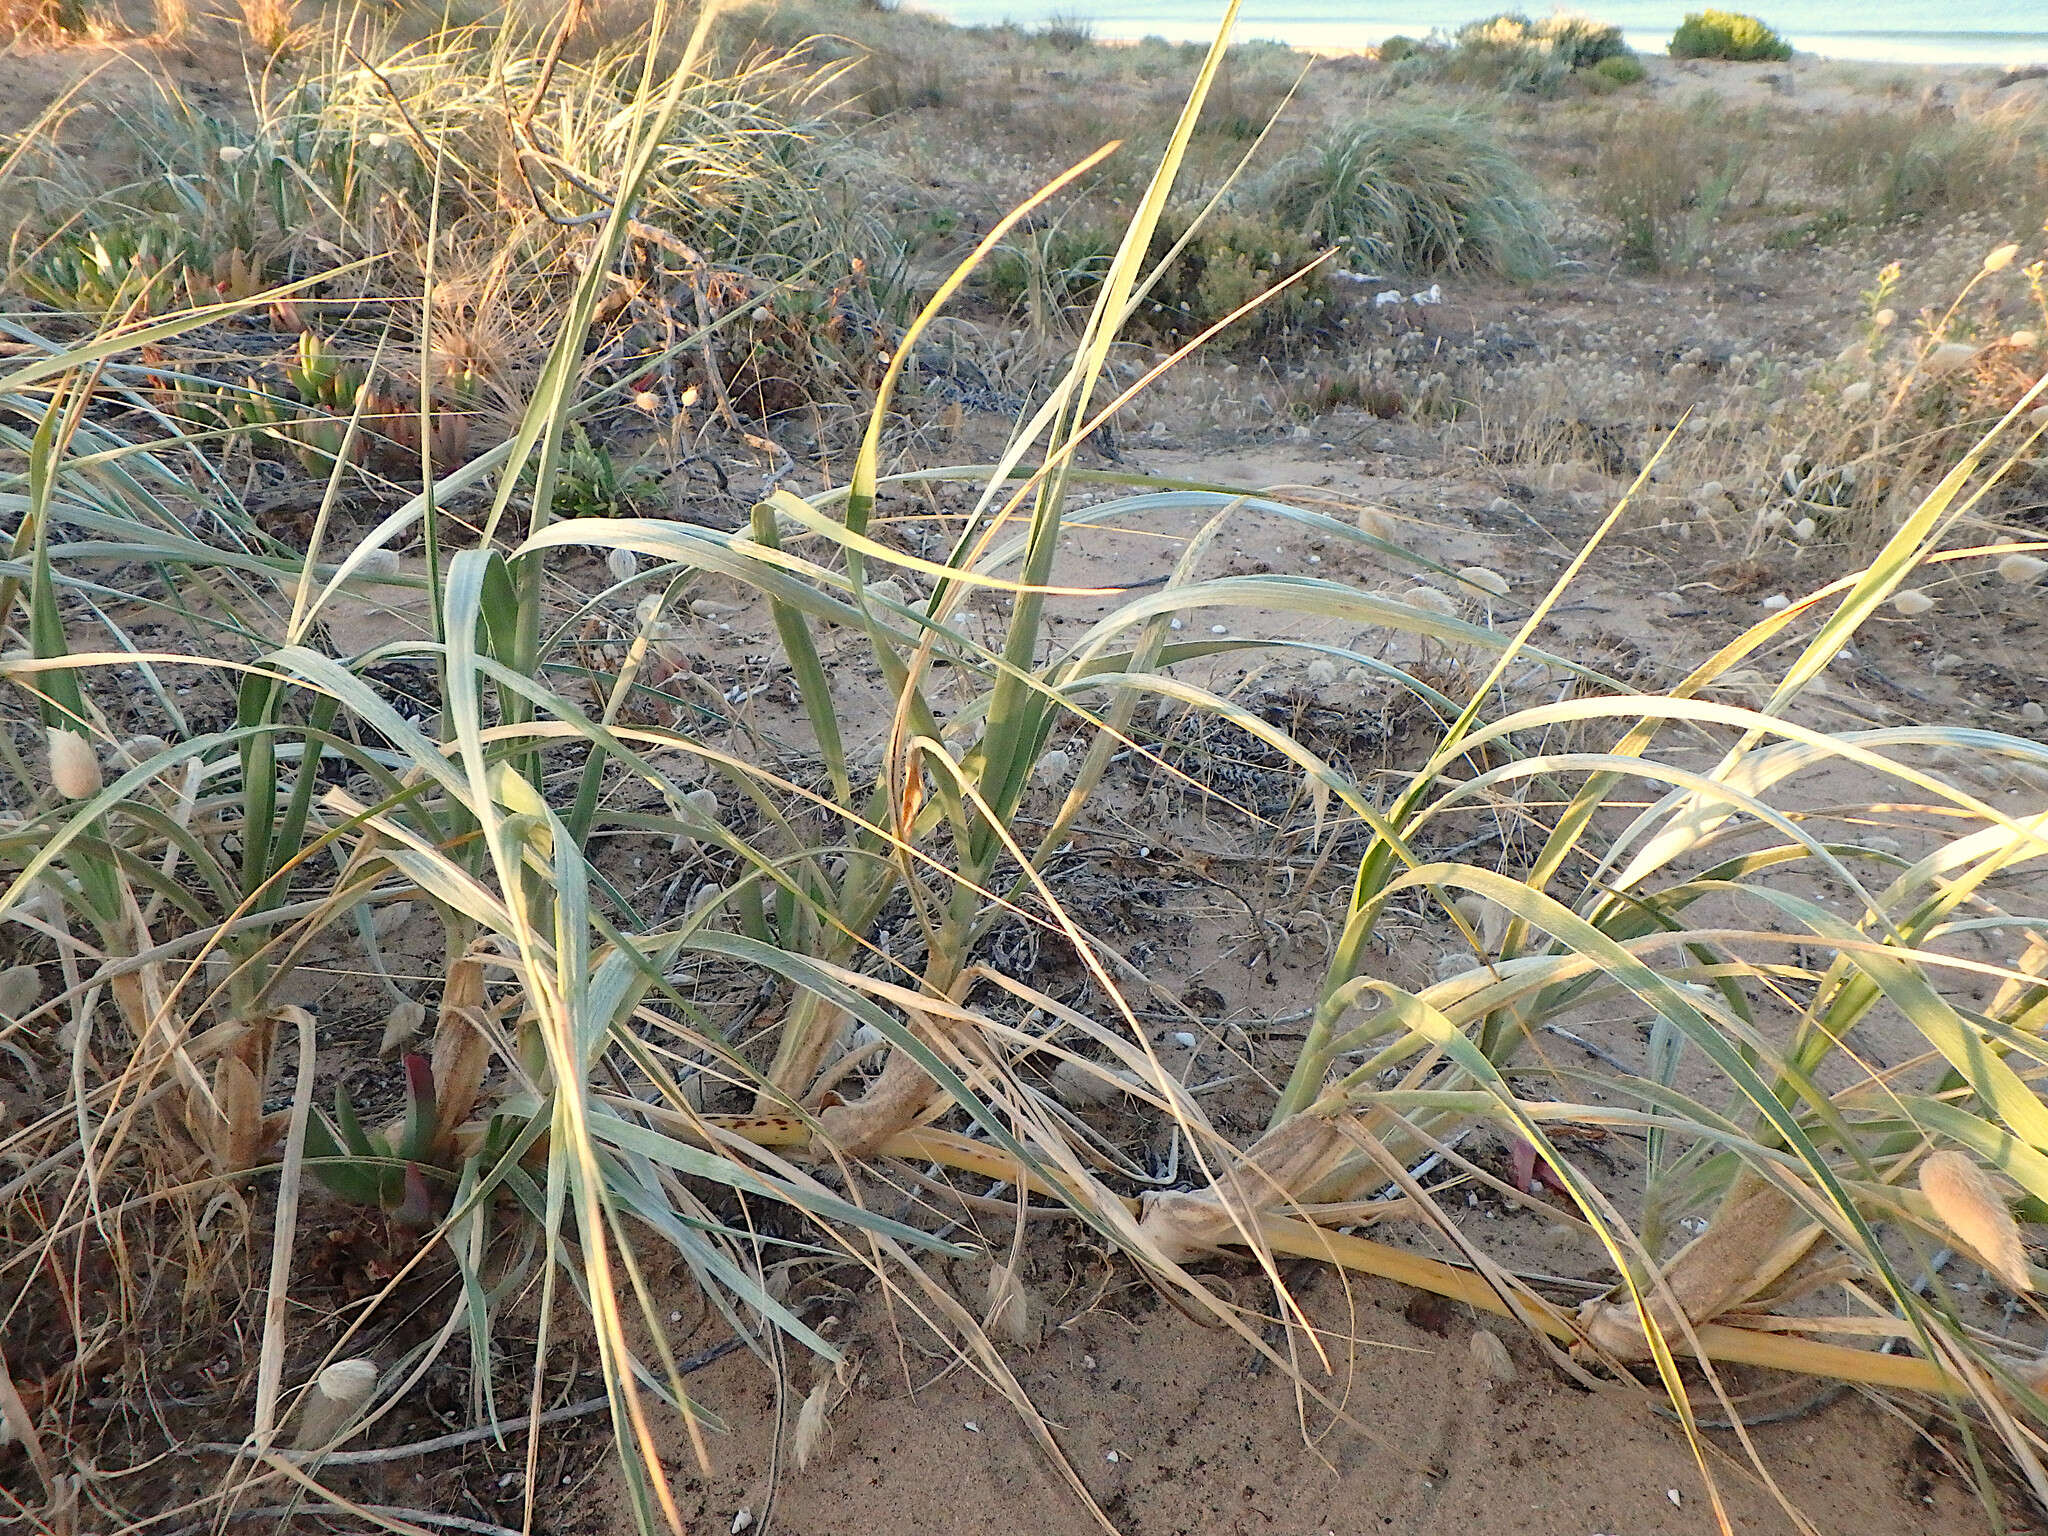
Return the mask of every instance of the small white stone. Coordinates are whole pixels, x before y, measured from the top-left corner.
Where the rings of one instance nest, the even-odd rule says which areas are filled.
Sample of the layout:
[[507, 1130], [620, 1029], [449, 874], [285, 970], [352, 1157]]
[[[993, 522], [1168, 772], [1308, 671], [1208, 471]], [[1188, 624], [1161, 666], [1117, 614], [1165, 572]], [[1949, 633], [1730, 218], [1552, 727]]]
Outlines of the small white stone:
[[965, 1430], [975, 1433], [980, 1433], [980, 1427], [977, 1421], [971, 1420], [963, 1421]]
[[1172, 1033], [1171, 1038], [1174, 1043], [1184, 1049], [1194, 1050], [1199, 1042], [1193, 1033], [1185, 1031], [1177, 1031]]
[[2019, 719], [2025, 723], [2035, 725], [2048, 723], [2048, 709], [2038, 702], [2030, 700], [2021, 705], [2018, 712]]
[[1781, 611], [1790, 607], [1791, 601], [1787, 594], [1778, 591], [1761, 600], [1761, 607], [1769, 611]]
[[1211, 625], [1211, 633], [1217, 635], [1223, 635], [1228, 633], [1228, 629], [1226, 625], [1220, 624]]
[[738, 1536], [753, 1526], [755, 1519], [751, 1510], [743, 1507], [737, 1511], [732, 1520], [730, 1527], [731, 1536]]

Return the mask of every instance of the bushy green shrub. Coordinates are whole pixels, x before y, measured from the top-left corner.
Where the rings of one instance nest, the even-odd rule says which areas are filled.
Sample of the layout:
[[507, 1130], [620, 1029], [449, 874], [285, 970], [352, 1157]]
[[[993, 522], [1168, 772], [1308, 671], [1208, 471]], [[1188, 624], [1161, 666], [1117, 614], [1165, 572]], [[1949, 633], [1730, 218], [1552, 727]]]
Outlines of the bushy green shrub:
[[[1251, 214], [1233, 213], [1213, 216], [1200, 227], [1149, 293], [1138, 320], [1160, 335], [1189, 336], [1204, 330], [1316, 260], [1321, 248], [1297, 230]], [[984, 295], [1004, 309], [1028, 313], [1034, 325], [1050, 328], [1054, 319], [1092, 305], [1116, 253], [1115, 233], [1084, 225], [1044, 230], [990, 256], [979, 279]], [[1329, 296], [1328, 277], [1317, 269], [1222, 333], [1225, 343], [1261, 341], [1316, 322]], [[1170, 215], [1163, 219], [1146, 256], [1148, 267], [1163, 261], [1187, 231], [1187, 220]]]
[[1793, 51], [1789, 43], [1764, 22], [1751, 15], [1710, 9], [1686, 15], [1667, 48], [1673, 58], [1742, 61], [1783, 61], [1791, 58]]
[[1618, 27], [1575, 13], [1558, 13], [1535, 22], [1521, 12], [1505, 12], [1465, 24], [1454, 33], [1453, 46], [1442, 59], [1444, 76], [1462, 84], [1545, 95], [1554, 93], [1572, 72], [1588, 69], [1605, 59], [1632, 56]]
[[1377, 57], [1382, 64], [1396, 63], [1417, 53], [1423, 45], [1415, 38], [1399, 34], [1385, 38], [1378, 48]]
[[1625, 86], [1637, 84], [1644, 80], [1647, 74], [1646, 68], [1632, 52], [1603, 58], [1592, 65], [1588, 72], [1617, 86]]
[[1577, 13], [1560, 12], [1547, 17], [1537, 25], [1536, 32], [1572, 70], [1589, 69], [1611, 60], [1633, 60], [1633, 53], [1625, 41], [1620, 27]]
[[1502, 13], [1462, 25], [1454, 35], [1454, 46], [1446, 62], [1446, 75], [1458, 83], [1506, 91], [1546, 95], [1556, 92], [1570, 67], [1527, 16], [1517, 13]]
[[[1315, 261], [1321, 249], [1295, 226], [1235, 212], [1206, 221], [1151, 293], [1141, 316], [1161, 332], [1184, 337], [1199, 333]], [[1326, 264], [1271, 298], [1219, 335], [1225, 343], [1258, 342], [1315, 325], [1324, 312], [1330, 290]], [[1155, 233], [1147, 263], [1161, 261], [1184, 231], [1169, 215]]]
[[1543, 228], [1545, 214], [1530, 173], [1502, 145], [1484, 120], [1465, 113], [1426, 107], [1394, 107], [1322, 137], [1281, 164], [1263, 190], [1264, 205], [1276, 219], [1317, 239], [1342, 243], [1352, 265], [1379, 272], [1477, 271], [1527, 277], [1547, 267], [1552, 256]]

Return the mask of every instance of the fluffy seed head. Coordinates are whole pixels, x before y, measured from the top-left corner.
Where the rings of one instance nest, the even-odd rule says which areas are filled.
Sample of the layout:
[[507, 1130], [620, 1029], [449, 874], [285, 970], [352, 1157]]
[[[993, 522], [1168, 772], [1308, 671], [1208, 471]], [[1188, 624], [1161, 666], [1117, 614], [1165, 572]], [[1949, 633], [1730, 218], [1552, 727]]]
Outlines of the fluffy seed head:
[[683, 797], [684, 807], [695, 817], [702, 820], [716, 822], [719, 817], [719, 803], [715, 792], [708, 788], [700, 787], [687, 791]]
[[234, 145], [221, 145], [217, 151], [217, 158], [223, 165], [234, 165], [246, 157], [249, 151], [246, 147]]
[[1041, 786], [1047, 788], [1056, 787], [1066, 779], [1071, 769], [1071, 757], [1065, 750], [1056, 748], [1045, 753], [1040, 759], [1034, 771], [1034, 777]]
[[2010, 265], [2017, 255], [2019, 248], [2016, 243], [2008, 243], [1996, 248], [1985, 257], [1983, 264], [1984, 273], [1994, 273], [2000, 271]]
[[2013, 332], [2008, 338], [2008, 345], [2016, 349], [2031, 350], [2039, 346], [2041, 339], [2039, 332], [2029, 329], [2021, 329]]
[[1929, 375], [1938, 377], [1952, 372], [1969, 364], [1977, 356], [1978, 348], [1967, 343], [1955, 342], [1945, 342], [1934, 348], [1923, 361], [1923, 368]]
[[1935, 600], [1920, 589], [1907, 588], [1899, 591], [1891, 598], [1891, 605], [1897, 613], [1907, 617], [1917, 617], [1931, 611], [1936, 605]]
[[11, 1020], [18, 1019], [41, 1003], [43, 993], [43, 979], [39, 967], [22, 963], [0, 972], [0, 1014]]
[[395, 576], [400, 570], [400, 559], [396, 552], [388, 548], [379, 547], [368, 551], [363, 555], [357, 565], [355, 574], [360, 578], [375, 578]]
[[1457, 599], [1437, 588], [1425, 585], [1417, 585], [1398, 594], [1398, 600], [1411, 607], [1445, 617], [1457, 617], [1459, 610]]
[[606, 559], [607, 568], [614, 581], [621, 583], [629, 581], [638, 573], [639, 564], [638, 557], [631, 549], [615, 548], [608, 552]]
[[2036, 725], [2048, 723], [2048, 709], [2037, 701], [2029, 700], [2021, 705], [2018, 712], [2019, 719], [2024, 723]]
[[813, 1387], [802, 1404], [792, 1442], [792, 1454], [795, 1468], [802, 1473], [822, 1449], [829, 1435], [829, 1398], [833, 1387], [829, 1376]]
[[51, 780], [61, 794], [74, 800], [90, 797], [101, 788], [100, 767], [92, 745], [83, 736], [62, 727], [51, 727], [47, 733]]
[[1846, 406], [1857, 406], [1868, 400], [1874, 388], [1869, 380], [1860, 380], [1845, 386], [1841, 393], [1840, 400]]
[[322, 1370], [305, 1397], [295, 1444], [298, 1449], [308, 1449], [328, 1444], [369, 1401], [381, 1374], [375, 1362], [364, 1357], [335, 1362]]
[[1360, 507], [1357, 518], [1359, 529], [1369, 536], [1383, 540], [1391, 538], [1393, 523], [1388, 514], [1375, 507]]
[[389, 1058], [415, 1039], [425, 1022], [426, 1010], [423, 1004], [413, 1000], [406, 1000], [396, 1005], [387, 1017], [381, 1036], [379, 1055]]
[[1809, 516], [1801, 519], [1793, 525], [1790, 531], [1794, 539], [1801, 543], [1810, 542], [1818, 532], [1817, 520]]
[[1496, 597], [1506, 596], [1510, 585], [1505, 577], [1490, 568], [1475, 566], [1461, 568], [1457, 573], [1461, 580]]
[[1769, 611], [1781, 611], [1789, 608], [1791, 600], [1788, 595], [1782, 592], [1778, 592], [1765, 597], [1761, 602], [1761, 607]]
[[1021, 1346], [1031, 1342], [1033, 1332], [1028, 1295], [1013, 1264], [997, 1264], [990, 1272], [987, 1297], [987, 1328], [992, 1334], [1013, 1344]]
[[1120, 1091], [1115, 1080], [1116, 1074], [1090, 1067], [1074, 1060], [1062, 1060], [1050, 1074], [1050, 1085], [1055, 1095], [1070, 1108], [1084, 1108], [1102, 1105], [1116, 1098]]
[[2032, 585], [2048, 568], [2048, 562], [2033, 556], [2016, 553], [2002, 558], [1996, 567], [1999, 577], [2006, 583], [2018, 586]]
[[1919, 1184], [1942, 1224], [2007, 1288], [2019, 1294], [2032, 1290], [2024, 1244], [2017, 1224], [1989, 1177], [1964, 1153], [1945, 1150], [1930, 1154], [1920, 1167]]
[[1516, 1369], [1512, 1356], [1499, 1336], [1488, 1329], [1479, 1328], [1471, 1336], [1469, 1348], [1474, 1364], [1491, 1384], [1504, 1385], [1515, 1380]]
[[1310, 686], [1318, 688], [1329, 687], [1337, 682], [1339, 673], [1336, 663], [1327, 657], [1319, 657], [1309, 663], [1305, 671], [1305, 679]]

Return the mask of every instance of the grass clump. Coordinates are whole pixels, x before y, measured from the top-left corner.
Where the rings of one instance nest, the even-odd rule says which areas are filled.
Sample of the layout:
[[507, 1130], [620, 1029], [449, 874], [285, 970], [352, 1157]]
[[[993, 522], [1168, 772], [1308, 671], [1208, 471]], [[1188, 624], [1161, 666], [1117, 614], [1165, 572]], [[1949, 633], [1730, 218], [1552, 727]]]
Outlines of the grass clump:
[[1618, 128], [1604, 137], [1594, 168], [1594, 204], [1613, 230], [1622, 258], [1636, 269], [1648, 271], [1692, 265], [1710, 247], [1716, 224], [1753, 158], [1751, 143], [1710, 101], [1685, 108], [1644, 107], [1631, 115], [1626, 132]]
[[1783, 61], [1792, 58], [1792, 46], [1764, 22], [1752, 15], [1711, 9], [1686, 15], [1667, 47], [1672, 57], [1682, 59], [1707, 59], [1731, 61]]
[[1958, 211], [1987, 210], [2014, 235], [2032, 231], [2048, 213], [2048, 121], [2037, 108], [2018, 106], [1969, 117], [1877, 111], [1842, 113], [1816, 124], [1808, 145], [1816, 181], [1841, 195], [1840, 216], [1845, 221], [1887, 222], [1931, 217]]
[[1275, 219], [1345, 248], [1347, 265], [1374, 271], [1419, 275], [1443, 270], [1527, 277], [1546, 269], [1551, 259], [1543, 206], [1531, 189], [1533, 180], [1481, 117], [1429, 107], [1397, 105], [1320, 137], [1279, 167], [1263, 190], [1262, 205]]

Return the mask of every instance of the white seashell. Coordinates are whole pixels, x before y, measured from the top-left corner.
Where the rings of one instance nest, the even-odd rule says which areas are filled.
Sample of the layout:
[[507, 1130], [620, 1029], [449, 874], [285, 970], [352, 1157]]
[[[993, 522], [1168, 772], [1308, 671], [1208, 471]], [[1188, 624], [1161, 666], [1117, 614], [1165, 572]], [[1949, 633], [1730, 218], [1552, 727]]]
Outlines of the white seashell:
[[1989, 1177], [1966, 1154], [1945, 1150], [1932, 1153], [1921, 1164], [1918, 1183], [1944, 1227], [2011, 1291], [2024, 1294], [2032, 1289], [2025, 1248], [2017, 1223]]
[[1861, 405], [1869, 399], [1873, 391], [1873, 384], [1867, 380], [1858, 380], [1844, 387], [1840, 395], [1841, 403], [1846, 406], [1854, 406]]
[[10, 1020], [17, 1020], [34, 1009], [43, 999], [43, 978], [39, 967], [29, 964], [19, 964], [0, 972], [0, 1015]]
[[2015, 243], [2009, 243], [1997, 247], [1984, 258], [1983, 269], [1985, 273], [1995, 273], [2009, 266], [2019, 252], [2019, 246]]
[[1039, 760], [1034, 770], [1033, 777], [1042, 788], [1053, 788], [1064, 782], [1071, 769], [1071, 757], [1065, 750], [1055, 748], [1045, 753]]
[[1506, 596], [1510, 588], [1507, 579], [1499, 573], [1486, 567], [1469, 566], [1460, 569], [1457, 573], [1461, 580], [1496, 597]]
[[616, 583], [630, 582], [638, 573], [639, 561], [637, 554], [630, 549], [615, 547], [607, 553], [606, 561], [608, 572]]
[[1445, 617], [1457, 617], [1459, 613], [1459, 602], [1449, 594], [1437, 588], [1425, 585], [1418, 585], [1397, 594], [1397, 600], [1408, 606]]
[[1909, 617], [1916, 617], [1931, 611], [1936, 605], [1935, 600], [1920, 589], [1906, 588], [1895, 593], [1891, 600], [1891, 605], [1898, 614]]
[[1786, 593], [1779, 592], [1772, 594], [1761, 600], [1760, 606], [1766, 610], [1773, 611], [1781, 611], [1790, 607], [1791, 601]]
[[738, 1536], [752, 1527], [755, 1522], [755, 1518], [750, 1509], [742, 1508], [737, 1511], [732, 1520], [730, 1527], [731, 1536]]
[[1812, 516], [1801, 518], [1790, 530], [1792, 536], [1797, 542], [1804, 543], [1810, 542], [1818, 532], [1817, 522]]
[[380, 1370], [374, 1361], [362, 1357], [335, 1362], [321, 1371], [305, 1395], [294, 1445], [300, 1450], [324, 1446], [337, 1437], [368, 1403], [379, 1381]]
[[92, 744], [84, 737], [64, 727], [50, 727], [47, 733], [51, 780], [61, 795], [74, 800], [90, 797], [101, 788], [100, 767]]
[[1474, 1364], [1491, 1385], [1505, 1385], [1513, 1381], [1517, 1373], [1513, 1359], [1504, 1342], [1491, 1330], [1480, 1328], [1475, 1330], [1469, 1342], [1469, 1350]]
[[1945, 342], [1933, 348], [1923, 361], [1922, 370], [1931, 376], [1940, 377], [1966, 366], [1977, 357], [1979, 349], [1971, 344], [1957, 342]]
[[1996, 568], [1999, 578], [2009, 584], [2019, 586], [2032, 585], [2048, 568], [2048, 562], [2033, 556], [2016, 553], [2005, 556], [1998, 563]]

